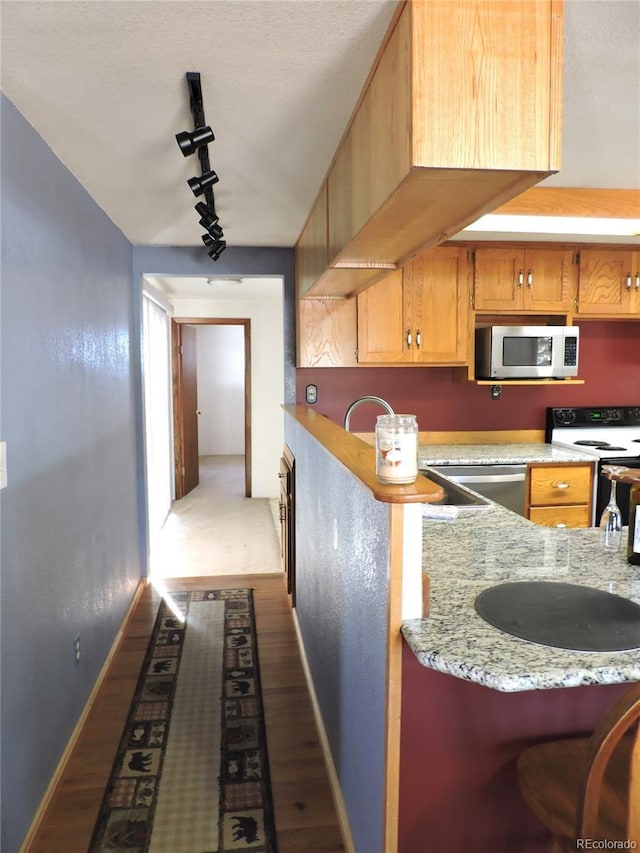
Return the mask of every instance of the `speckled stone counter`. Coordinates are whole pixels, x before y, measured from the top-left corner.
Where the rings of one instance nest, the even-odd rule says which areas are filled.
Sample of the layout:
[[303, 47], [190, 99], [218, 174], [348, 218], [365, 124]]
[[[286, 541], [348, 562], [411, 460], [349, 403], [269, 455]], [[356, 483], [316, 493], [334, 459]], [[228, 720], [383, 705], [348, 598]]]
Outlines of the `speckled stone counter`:
[[432, 465], [494, 464], [498, 463], [507, 464], [530, 463], [536, 462], [543, 463], [594, 462], [594, 457], [582, 451], [562, 448], [542, 443], [527, 443], [525, 444], [448, 444], [420, 445], [418, 454], [420, 467]]
[[560, 530], [538, 526], [495, 504], [490, 509], [461, 511], [454, 522], [423, 520], [423, 568], [431, 577], [430, 613], [427, 619], [405, 621], [402, 627], [403, 636], [418, 659], [424, 666], [502, 691], [510, 692], [594, 684], [607, 684], [640, 680], [640, 650], [608, 653], [571, 651], [536, 644], [508, 635], [483, 621], [474, 611], [474, 600], [482, 590], [502, 582], [523, 580], [552, 580], [585, 585], [615, 593], [640, 603], [640, 568], [629, 566], [622, 551], [615, 553], [605, 552], [599, 545], [597, 529]]

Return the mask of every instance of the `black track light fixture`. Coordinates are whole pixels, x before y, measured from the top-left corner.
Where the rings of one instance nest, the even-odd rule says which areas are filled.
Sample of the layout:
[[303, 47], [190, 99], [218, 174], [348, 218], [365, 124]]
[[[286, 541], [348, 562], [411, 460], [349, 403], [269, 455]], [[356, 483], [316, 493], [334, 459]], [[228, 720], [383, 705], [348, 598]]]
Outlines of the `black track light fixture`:
[[195, 205], [195, 210], [201, 217], [200, 222], [205, 228], [209, 228], [218, 223], [219, 222], [219, 218], [215, 212], [204, 202], [200, 202]]
[[176, 140], [183, 156], [187, 157], [203, 146], [215, 140], [215, 136], [212, 129], [208, 126], [197, 128], [190, 132], [186, 131], [176, 134]]
[[189, 92], [190, 108], [194, 123], [194, 130], [178, 133], [175, 138], [182, 153], [185, 157], [197, 152], [201, 174], [187, 180], [188, 186], [196, 197], [204, 196], [204, 200], [197, 203], [194, 208], [200, 217], [199, 224], [208, 232], [201, 237], [210, 257], [216, 262], [226, 247], [226, 242], [221, 238], [224, 236], [215, 207], [215, 201], [212, 187], [219, 181], [219, 177], [211, 167], [209, 160], [208, 144], [216, 139], [210, 126], [205, 123], [200, 76], [199, 72], [186, 72], [186, 79]]
[[213, 261], [217, 261], [222, 253], [226, 247], [226, 242], [222, 240], [218, 240], [214, 245], [208, 252], [209, 257], [211, 257]]
[[219, 181], [219, 178], [215, 171], [211, 170], [204, 173], [200, 176], [196, 176], [192, 178], [188, 179], [187, 183], [194, 194], [197, 197], [205, 193], [206, 190], [210, 188]]
[[205, 227], [209, 234], [216, 240], [220, 239], [223, 235], [223, 229], [217, 224], [209, 226], [203, 224], [203, 220], [199, 220], [199, 224]]

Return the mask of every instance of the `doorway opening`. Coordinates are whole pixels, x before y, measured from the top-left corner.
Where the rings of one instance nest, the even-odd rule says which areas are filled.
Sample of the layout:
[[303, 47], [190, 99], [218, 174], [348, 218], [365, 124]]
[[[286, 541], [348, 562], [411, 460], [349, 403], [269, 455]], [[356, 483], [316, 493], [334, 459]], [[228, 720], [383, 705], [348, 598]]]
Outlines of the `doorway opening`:
[[[251, 319], [231, 318], [172, 318], [172, 331], [174, 462], [175, 498], [180, 500], [199, 484], [200, 444], [200, 421], [203, 414], [198, 402], [198, 327], [240, 327], [243, 332], [243, 413], [241, 429], [243, 440], [245, 497], [252, 497], [251, 460]], [[225, 400], [221, 399], [218, 406], [213, 400], [206, 414], [206, 420], [210, 430], [218, 423], [221, 431], [225, 415]], [[205, 455], [211, 455], [212, 449], [218, 451], [222, 445], [209, 439]], [[218, 387], [219, 397], [224, 397], [224, 391]], [[201, 337], [200, 346], [202, 351], [203, 342]], [[210, 366], [206, 372], [212, 373]]]

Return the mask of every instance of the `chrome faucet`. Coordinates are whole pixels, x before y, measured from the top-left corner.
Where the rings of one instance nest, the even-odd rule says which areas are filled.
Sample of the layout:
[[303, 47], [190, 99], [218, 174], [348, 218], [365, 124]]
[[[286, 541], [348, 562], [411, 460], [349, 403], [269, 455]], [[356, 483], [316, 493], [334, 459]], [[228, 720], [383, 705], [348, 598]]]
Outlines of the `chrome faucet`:
[[357, 399], [351, 403], [346, 411], [344, 418], [344, 429], [349, 431], [349, 427], [351, 415], [356, 408], [365, 403], [377, 403], [390, 414], [393, 415], [394, 411], [388, 402], [377, 396], [364, 396]]

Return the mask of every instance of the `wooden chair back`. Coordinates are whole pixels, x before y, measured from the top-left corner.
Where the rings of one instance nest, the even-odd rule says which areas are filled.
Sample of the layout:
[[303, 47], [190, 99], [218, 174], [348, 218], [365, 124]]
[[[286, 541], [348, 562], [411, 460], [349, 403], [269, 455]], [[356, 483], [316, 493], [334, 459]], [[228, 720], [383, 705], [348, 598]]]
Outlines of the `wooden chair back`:
[[577, 814], [576, 838], [597, 838], [598, 814], [606, 768], [614, 750], [625, 736], [631, 737], [629, 776], [627, 827], [627, 839], [640, 844], [640, 727], [638, 723], [640, 719], [640, 683], [637, 683], [620, 697], [603, 717], [590, 739], [588, 754], [586, 779], [580, 791]]

